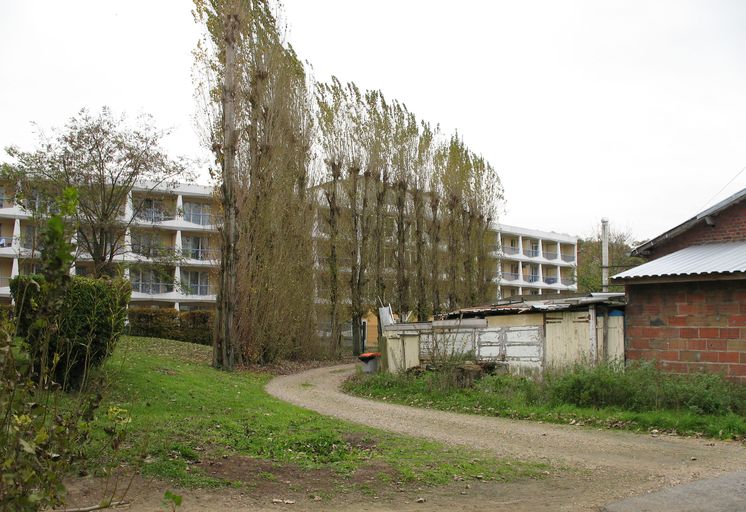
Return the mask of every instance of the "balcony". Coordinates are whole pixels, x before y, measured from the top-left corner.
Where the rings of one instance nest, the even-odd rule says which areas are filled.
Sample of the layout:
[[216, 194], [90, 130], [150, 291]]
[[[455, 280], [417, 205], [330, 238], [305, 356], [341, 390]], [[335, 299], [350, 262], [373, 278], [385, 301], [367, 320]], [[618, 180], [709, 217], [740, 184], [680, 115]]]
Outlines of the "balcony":
[[158, 223], [166, 221], [175, 219], [175, 215], [172, 213], [161, 209], [151, 208], [146, 208], [148, 209], [143, 209], [138, 212], [135, 217], [137, 220], [154, 223]]
[[518, 273], [508, 272], [504, 272], [500, 275], [502, 275], [502, 279], [506, 281], [515, 281], [519, 279], [519, 275]]
[[12, 279], [11, 277], [7, 276], [0, 276], [0, 288], [4, 288], [9, 287], [10, 280]]
[[556, 277], [546, 277], [543, 281], [547, 284], [557, 284], [558, 282], [558, 278]]
[[541, 252], [537, 249], [529, 249], [525, 251], [524, 250], [524, 254], [529, 257], [538, 257], [540, 253]]
[[514, 255], [519, 253], [519, 248], [515, 247], [505, 246], [502, 248], [502, 252], [507, 255]]
[[[18, 238], [19, 243], [21, 248], [30, 250], [34, 249], [39, 250], [40, 248], [40, 241], [38, 237], [26, 236], [22, 236]], [[14, 237], [7, 237], [12, 240]]]
[[173, 283], [161, 282], [155, 282], [131, 281], [132, 291], [152, 295], [174, 292], [174, 287]]
[[575, 280], [572, 278], [562, 278], [561, 281], [562, 284], [568, 286], [572, 286], [576, 284]]
[[553, 260], [557, 259], [558, 253], [556, 252], [548, 251], [544, 251], [543, 254], [544, 258], [548, 260]]
[[182, 287], [181, 285], [182, 292], [186, 295], [207, 296], [216, 294], [215, 288], [207, 284], [193, 284], [185, 282], [182, 282]]
[[184, 212], [184, 221], [189, 222], [200, 225], [206, 226], [215, 224], [214, 218], [210, 213], [190, 212]]
[[20, 237], [6, 236], [2, 237], [0, 237], [0, 249], [13, 247], [14, 243], [20, 243]]
[[569, 262], [573, 262], [575, 261], [575, 257], [574, 254], [562, 254], [561, 257], [562, 261]]
[[175, 252], [174, 247], [170, 247], [153, 245], [132, 244], [132, 253], [151, 258], [160, 258], [174, 256]]
[[526, 281], [532, 283], [536, 283], [541, 282], [541, 278], [539, 275], [535, 275], [533, 274], [528, 276], [527, 275]]
[[190, 259], [204, 261], [217, 261], [220, 257], [220, 251], [216, 249], [200, 248], [183, 248], [182, 253], [183, 257]]

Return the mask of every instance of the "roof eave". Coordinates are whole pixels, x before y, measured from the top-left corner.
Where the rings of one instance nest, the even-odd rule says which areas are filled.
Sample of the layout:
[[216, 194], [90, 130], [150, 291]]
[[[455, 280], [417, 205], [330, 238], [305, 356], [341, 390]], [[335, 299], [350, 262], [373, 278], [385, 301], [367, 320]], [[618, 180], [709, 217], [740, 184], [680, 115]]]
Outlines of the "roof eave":
[[721, 281], [739, 280], [746, 279], [746, 272], [713, 272], [709, 273], [677, 275], [646, 276], [622, 278], [611, 278], [611, 284], [616, 285], [656, 284], [684, 282]]
[[708, 217], [717, 215], [722, 211], [746, 198], [746, 188], [701, 212], [690, 219], [643, 244], [631, 251], [631, 256], [643, 256], [645, 252], [653, 247], [669, 240], [687, 231]]

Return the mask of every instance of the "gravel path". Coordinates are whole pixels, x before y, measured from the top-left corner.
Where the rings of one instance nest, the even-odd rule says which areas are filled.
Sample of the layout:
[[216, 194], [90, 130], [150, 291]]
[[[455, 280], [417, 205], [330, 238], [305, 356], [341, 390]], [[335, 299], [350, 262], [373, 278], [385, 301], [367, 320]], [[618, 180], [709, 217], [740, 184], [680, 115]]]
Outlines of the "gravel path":
[[727, 472], [746, 469], [746, 449], [741, 443], [663, 435], [659, 437], [622, 431], [600, 430], [568, 425], [558, 425], [428, 410], [362, 399], [341, 393], [339, 387], [343, 380], [354, 372], [354, 364], [316, 369], [273, 379], [266, 387], [268, 392], [278, 398], [325, 415], [402, 434], [427, 438], [445, 443], [480, 449], [495, 455], [535, 461], [539, 460], [570, 467], [561, 478], [572, 487], [565, 488], [553, 478], [534, 482], [536, 498], [533, 502], [522, 499], [528, 510], [554, 506], [558, 510], [593, 509], [611, 500], [693, 480], [720, 475]]

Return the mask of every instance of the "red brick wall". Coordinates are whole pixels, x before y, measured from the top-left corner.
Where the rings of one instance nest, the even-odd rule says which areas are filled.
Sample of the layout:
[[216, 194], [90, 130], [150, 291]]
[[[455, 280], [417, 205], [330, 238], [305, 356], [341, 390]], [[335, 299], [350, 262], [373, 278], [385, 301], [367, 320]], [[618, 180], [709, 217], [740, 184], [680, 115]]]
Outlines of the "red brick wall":
[[746, 385], [746, 280], [689, 283], [627, 285], [626, 330], [626, 360], [657, 360], [662, 368], [675, 373], [704, 372], [721, 372], [730, 378]]
[[692, 245], [717, 242], [741, 241], [746, 240], [746, 201], [742, 201], [728, 208], [715, 217], [715, 226], [708, 226], [703, 220], [696, 226], [686, 232], [663, 244], [653, 247], [650, 252], [649, 259], [654, 259], [676, 251]]

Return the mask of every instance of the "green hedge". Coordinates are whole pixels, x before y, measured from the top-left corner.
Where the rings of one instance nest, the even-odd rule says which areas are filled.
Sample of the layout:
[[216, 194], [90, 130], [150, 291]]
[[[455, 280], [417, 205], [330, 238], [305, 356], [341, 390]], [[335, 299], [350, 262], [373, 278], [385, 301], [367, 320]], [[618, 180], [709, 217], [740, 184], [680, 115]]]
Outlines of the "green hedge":
[[[72, 278], [68, 284], [63, 299], [60, 303], [57, 330], [46, 327], [55, 319], [39, 318], [39, 306], [46, 293], [46, 285], [42, 276], [27, 276], [19, 276], [11, 280], [11, 290], [16, 306], [15, 311], [19, 335], [23, 336], [29, 345], [33, 364], [39, 370], [42, 360], [52, 361], [55, 354], [59, 354], [59, 361], [54, 367], [54, 380], [69, 389], [79, 388], [89, 369], [100, 365], [111, 352], [125, 327], [126, 309], [132, 288], [128, 281], [121, 279], [95, 279], [77, 276]], [[48, 335], [50, 339], [45, 359], [44, 346]]]
[[44, 276], [39, 274], [32, 274], [28, 275], [19, 275], [10, 280], [10, 290], [15, 304], [14, 315], [16, 319], [17, 327], [17, 335], [23, 337], [27, 337], [29, 327], [36, 315], [42, 295], [42, 291], [46, 283]]
[[172, 339], [208, 345], [212, 343], [214, 323], [214, 311], [206, 311], [179, 312], [171, 308], [153, 309], [155, 308], [130, 307], [128, 315], [129, 319], [129, 331], [130, 335]]
[[142, 336], [173, 339], [174, 334], [179, 330], [179, 312], [171, 308], [156, 309], [152, 308], [130, 307], [128, 312], [129, 324], [129, 334], [136, 336]]

